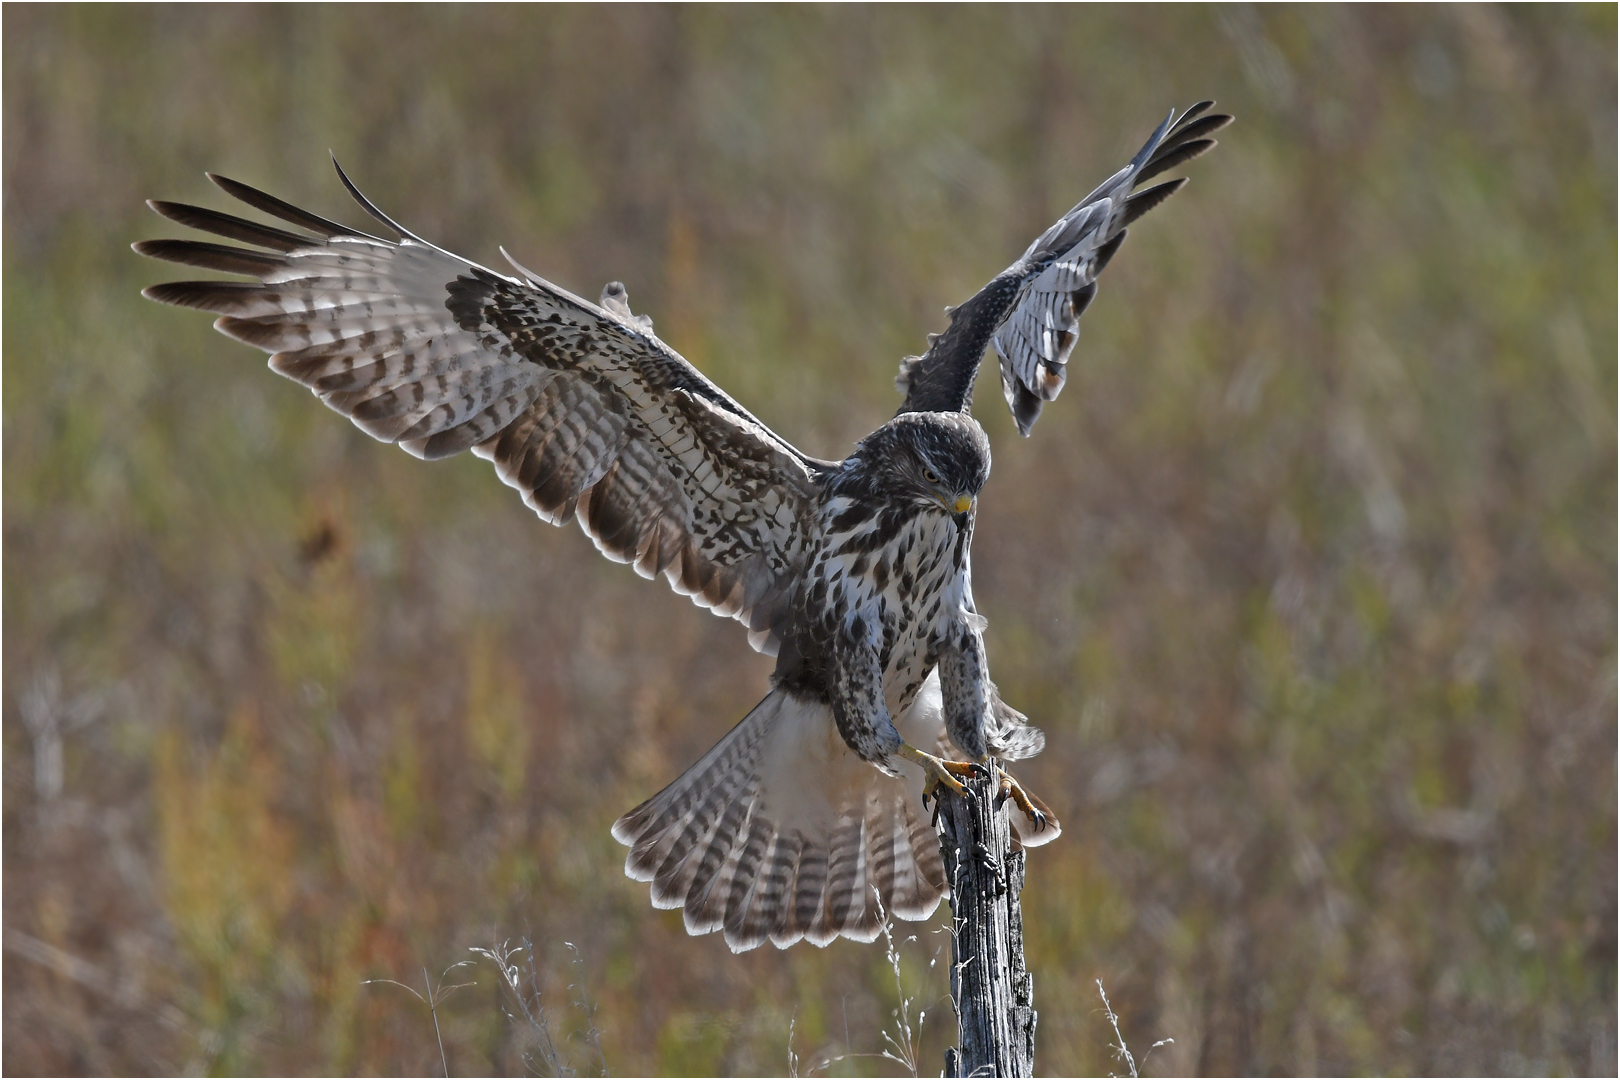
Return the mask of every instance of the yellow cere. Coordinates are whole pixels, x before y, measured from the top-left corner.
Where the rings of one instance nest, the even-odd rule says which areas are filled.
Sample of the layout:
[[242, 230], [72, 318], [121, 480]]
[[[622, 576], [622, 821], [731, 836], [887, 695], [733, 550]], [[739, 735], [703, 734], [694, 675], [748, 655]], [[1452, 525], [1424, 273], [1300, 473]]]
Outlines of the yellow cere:
[[959, 513], [965, 512], [973, 505], [970, 496], [962, 495], [957, 497], [954, 504], [954, 512]]

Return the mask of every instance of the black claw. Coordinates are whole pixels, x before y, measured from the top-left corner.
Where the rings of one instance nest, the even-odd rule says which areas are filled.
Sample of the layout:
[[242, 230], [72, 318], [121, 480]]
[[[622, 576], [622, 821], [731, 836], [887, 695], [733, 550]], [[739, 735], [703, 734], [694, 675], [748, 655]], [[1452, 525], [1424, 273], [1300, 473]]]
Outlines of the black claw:
[[1011, 784], [1004, 780], [998, 788], [994, 803], [995, 808], [999, 810], [1011, 795], [1012, 791]]
[[978, 775], [987, 778], [993, 775], [990, 768], [981, 762], [971, 762], [971, 769]]

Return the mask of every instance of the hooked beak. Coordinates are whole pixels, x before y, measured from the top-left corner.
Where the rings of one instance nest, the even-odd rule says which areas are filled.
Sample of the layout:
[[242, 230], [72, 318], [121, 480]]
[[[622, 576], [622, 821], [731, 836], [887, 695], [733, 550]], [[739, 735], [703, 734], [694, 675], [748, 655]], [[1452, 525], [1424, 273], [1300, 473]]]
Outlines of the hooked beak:
[[959, 526], [966, 524], [967, 516], [974, 506], [974, 497], [970, 494], [952, 493], [936, 490], [932, 495], [940, 507], [955, 518]]
[[969, 515], [973, 505], [973, 497], [966, 495], [959, 495], [946, 507], [952, 512], [954, 522], [959, 530], [966, 530], [969, 526]]

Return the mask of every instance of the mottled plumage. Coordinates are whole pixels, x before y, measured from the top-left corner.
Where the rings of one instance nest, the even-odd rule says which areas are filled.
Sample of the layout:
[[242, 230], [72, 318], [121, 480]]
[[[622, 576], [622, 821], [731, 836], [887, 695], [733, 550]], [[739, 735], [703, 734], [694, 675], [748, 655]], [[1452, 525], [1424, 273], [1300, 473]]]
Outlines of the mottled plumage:
[[[971, 593], [970, 551], [975, 500], [990, 472], [989, 442], [967, 411], [982, 351], [994, 336], [1010, 406], [1026, 434], [1042, 402], [1056, 396], [1084, 307], [1130, 221], [1174, 190], [1180, 180], [1130, 196], [1135, 184], [1208, 148], [1226, 116], [1203, 116], [1207, 103], [1163, 124], [1133, 162], [1040, 237], [1020, 260], [954, 313], [949, 330], [901, 368], [906, 404], [841, 463], [813, 459], [782, 440], [657, 338], [650, 319], [632, 313], [623, 284], [610, 282], [595, 305], [516, 266], [516, 276], [494, 272], [419, 239], [376, 209], [338, 170], [353, 197], [398, 237], [391, 241], [332, 222], [224, 177], [209, 177], [227, 193], [298, 231], [178, 203], [152, 202], [153, 210], [172, 220], [252, 247], [166, 239], [135, 244], [141, 254], [257, 280], [179, 282], [146, 289], [149, 298], [218, 313], [218, 330], [270, 352], [272, 369], [303, 384], [369, 434], [429, 460], [472, 449], [544, 519], [558, 525], [576, 517], [602, 552], [746, 625], [752, 645], [779, 658], [769, 695], [696, 765], [614, 825], [633, 878], [650, 881], [655, 905], [683, 908], [690, 932], [722, 930], [731, 948], [876, 936], [879, 906], [908, 919], [928, 916], [948, 886], [920, 795], [926, 781], [953, 783], [940, 757], [1021, 759], [1041, 750], [1044, 737], [1002, 701], [988, 675], [983, 626]], [[1057, 819], [1018, 789], [1014, 803], [1024, 844], [1044, 843], [1059, 834]]]

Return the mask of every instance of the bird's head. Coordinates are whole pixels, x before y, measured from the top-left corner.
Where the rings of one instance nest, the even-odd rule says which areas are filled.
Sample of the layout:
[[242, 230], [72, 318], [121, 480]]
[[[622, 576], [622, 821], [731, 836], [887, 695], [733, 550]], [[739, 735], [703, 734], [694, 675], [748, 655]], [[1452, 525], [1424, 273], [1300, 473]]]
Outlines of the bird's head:
[[978, 422], [963, 412], [913, 412], [900, 414], [862, 440], [855, 457], [870, 477], [899, 497], [906, 498], [923, 509], [941, 511], [954, 516], [967, 515], [989, 475], [991, 462], [989, 442]]

